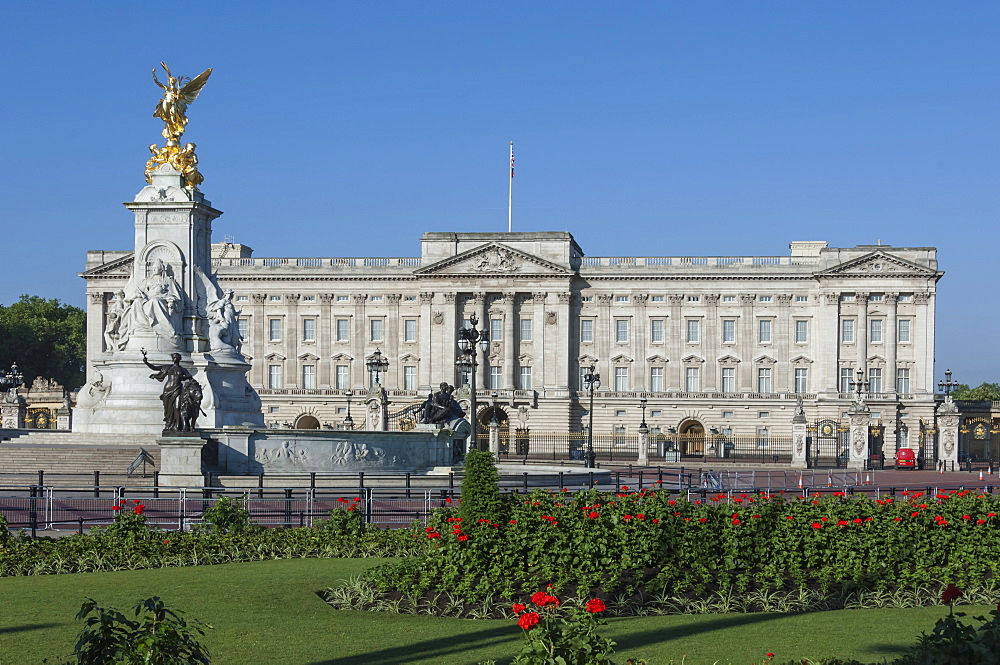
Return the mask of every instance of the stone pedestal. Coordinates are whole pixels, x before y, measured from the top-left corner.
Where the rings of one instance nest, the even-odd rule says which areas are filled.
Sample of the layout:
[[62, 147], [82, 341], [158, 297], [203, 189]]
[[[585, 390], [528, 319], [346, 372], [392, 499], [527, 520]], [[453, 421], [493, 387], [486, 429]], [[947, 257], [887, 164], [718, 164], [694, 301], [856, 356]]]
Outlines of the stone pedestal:
[[637, 462], [639, 466], [649, 466], [649, 432], [647, 427], [640, 427], [638, 433], [639, 445], [638, 458]]
[[155, 440], [160, 449], [161, 455], [159, 482], [161, 486], [199, 488], [205, 487], [202, 465], [202, 452], [205, 442], [198, 434], [190, 436], [161, 436]]
[[854, 470], [864, 470], [869, 458], [869, 429], [871, 417], [870, 411], [865, 405], [857, 406], [849, 413], [850, 424], [849, 439], [849, 451], [848, 468]]
[[489, 451], [493, 456], [495, 460], [499, 458], [500, 439], [499, 432], [499, 425], [496, 421], [492, 421], [489, 426]]
[[796, 420], [797, 416], [792, 420], [792, 449], [791, 468], [798, 469], [804, 469], [808, 467], [806, 439], [807, 441], [807, 424], [804, 415], [800, 422]]
[[56, 427], [60, 430], [67, 430], [71, 429], [72, 421], [72, 410], [68, 408], [61, 408], [56, 410]]
[[23, 429], [25, 425], [25, 420], [27, 408], [24, 398], [17, 394], [15, 390], [3, 395], [0, 405], [0, 427], [7, 429]]
[[958, 434], [960, 418], [957, 407], [949, 394], [936, 410], [936, 424], [938, 435], [937, 456], [939, 463], [945, 463], [948, 468], [957, 467], [958, 463]]
[[384, 389], [380, 386], [374, 386], [365, 397], [366, 411], [365, 429], [369, 431], [388, 431], [388, 398]]

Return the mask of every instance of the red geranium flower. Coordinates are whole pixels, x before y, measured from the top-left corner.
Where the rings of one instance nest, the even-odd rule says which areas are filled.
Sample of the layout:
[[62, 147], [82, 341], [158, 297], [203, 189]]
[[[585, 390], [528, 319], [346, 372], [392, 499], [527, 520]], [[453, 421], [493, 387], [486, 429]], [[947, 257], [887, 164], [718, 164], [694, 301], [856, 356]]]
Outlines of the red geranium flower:
[[121, 506], [117, 505], [113, 506], [112, 505], [112, 510], [115, 511], [119, 511], [121, 508]]
[[525, 611], [526, 607], [524, 604], [516, 603], [512, 605], [512, 611], [517, 615]]
[[468, 535], [464, 534], [462, 534], [458, 536], [457, 540], [463, 542], [468, 540]]
[[540, 618], [537, 612], [527, 612], [520, 616], [518, 623], [519, 627], [525, 630], [528, 630], [539, 623]]
[[138, 515], [142, 515], [144, 511], [145, 506], [141, 504], [134, 506], [134, 513]]
[[963, 591], [954, 585], [950, 583], [942, 594], [942, 603], [951, 603], [963, 595]]
[[593, 511], [588, 514], [588, 518], [591, 519], [595, 519], [599, 517], [599, 513]]
[[606, 606], [604, 602], [599, 599], [595, 598], [588, 601], [586, 605], [586, 611], [593, 613], [598, 613], [602, 612], [606, 610]]
[[542, 591], [534, 593], [531, 597], [531, 602], [537, 605], [542, 605], [544, 602], [544, 600], [548, 594]]

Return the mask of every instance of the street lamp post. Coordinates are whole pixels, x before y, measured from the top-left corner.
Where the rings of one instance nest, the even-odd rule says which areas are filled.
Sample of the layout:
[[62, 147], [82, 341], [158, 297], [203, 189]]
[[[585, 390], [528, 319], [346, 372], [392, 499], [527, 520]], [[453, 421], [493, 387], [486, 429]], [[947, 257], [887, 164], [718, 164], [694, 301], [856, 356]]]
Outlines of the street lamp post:
[[946, 380], [938, 382], [939, 390], [943, 391], [947, 397], [949, 396], [953, 389], [957, 388], [960, 384], [952, 380], [952, 372], [950, 368], [946, 370], [945, 374]]
[[0, 374], [0, 390], [7, 391], [14, 389], [23, 385], [23, 375], [19, 370], [15, 362], [5, 374]]
[[593, 415], [594, 393], [600, 386], [600, 374], [595, 372], [595, 366], [591, 365], [583, 376], [584, 386], [589, 392], [588, 429], [587, 446], [587, 450], [585, 454], [585, 463], [587, 468], [595, 468], [596, 454], [593, 447]]
[[644, 431], [648, 432], [648, 427], [645, 420], [645, 411], [647, 407], [647, 398], [644, 396], [640, 398], [640, 406], [642, 415], [642, 419], [639, 427], [640, 431]]
[[351, 405], [351, 399], [353, 396], [353, 391], [348, 390], [344, 393], [347, 399], [347, 414], [345, 419], [343, 423], [346, 429], [353, 430], [354, 423], [352, 418], [350, 409]]
[[470, 408], [471, 412], [469, 420], [471, 429], [469, 450], [478, 446], [477, 397], [476, 389], [477, 345], [485, 353], [489, 348], [489, 341], [487, 332], [478, 330], [476, 326], [479, 321], [477, 315], [472, 314], [469, 318], [470, 327], [459, 329], [457, 343], [461, 353], [456, 360], [456, 364], [460, 369], [469, 373], [470, 377]]
[[380, 380], [380, 375], [387, 371], [389, 364], [388, 359], [383, 355], [378, 347], [366, 363], [366, 366], [373, 378], [373, 387], [381, 387]]
[[870, 382], [864, 380], [864, 370], [859, 367], [856, 371], [856, 380], [848, 382], [849, 383], [856, 395], [856, 402], [860, 404], [862, 393], [866, 391], [870, 383]]

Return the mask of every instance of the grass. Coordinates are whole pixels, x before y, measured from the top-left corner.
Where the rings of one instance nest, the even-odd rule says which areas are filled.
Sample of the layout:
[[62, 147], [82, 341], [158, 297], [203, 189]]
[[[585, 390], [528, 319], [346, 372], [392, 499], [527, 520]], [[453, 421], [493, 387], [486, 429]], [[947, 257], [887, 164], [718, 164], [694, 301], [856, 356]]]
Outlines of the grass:
[[[255, 664], [334, 665], [473, 664], [492, 657], [503, 662], [520, 648], [520, 631], [512, 621], [477, 621], [332, 610], [313, 593], [357, 574], [382, 559], [304, 559], [165, 569], [33, 577], [0, 578], [0, 665], [28, 665], [70, 654], [80, 624], [73, 618], [86, 596], [125, 610], [144, 597], [159, 595], [170, 606], [214, 626], [205, 639], [217, 665]], [[624, 618], [612, 620], [602, 633], [618, 642], [618, 658], [645, 657], [654, 665], [685, 661], [685, 665], [710, 665], [715, 662], [747, 665], [774, 651], [778, 660], [805, 657], [836, 656], [874, 662], [894, 657], [947, 611], [942, 607], [905, 609], [851, 610], [805, 614], [742, 614]], [[992, 608], [966, 608], [970, 615]]]

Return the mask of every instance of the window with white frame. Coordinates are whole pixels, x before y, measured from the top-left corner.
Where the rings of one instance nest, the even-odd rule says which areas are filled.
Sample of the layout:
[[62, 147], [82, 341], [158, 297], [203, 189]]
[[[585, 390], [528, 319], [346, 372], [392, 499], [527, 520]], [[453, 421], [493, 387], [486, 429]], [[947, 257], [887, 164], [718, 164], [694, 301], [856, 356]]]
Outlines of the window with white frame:
[[767, 303], [772, 302], [772, 296], [766, 295], [761, 295], [763, 296], [759, 296], [758, 301], [763, 303]]
[[770, 412], [768, 411], [759, 411], [758, 414], [758, 418], [761, 419], [765, 419], [770, 417]]
[[884, 302], [884, 294], [870, 294], [868, 298], [869, 302]]
[[898, 300], [901, 303], [908, 303], [913, 302], [913, 294], [900, 294]]
[[276, 341], [281, 341], [282, 337], [281, 323], [282, 323], [280, 319], [269, 319], [269, 341], [275, 342]]
[[404, 342], [416, 342], [417, 338], [417, 319], [404, 319]]
[[615, 391], [620, 392], [629, 391], [629, 371], [627, 367], [615, 367]]
[[700, 296], [692, 295], [690, 295], [686, 297], [686, 301], [690, 303], [695, 303], [700, 302]]
[[373, 302], [382, 302], [383, 300], [383, 296], [379, 295], [374, 295], [370, 296], [370, 301]]
[[593, 296], [581, 296], [581, 302], [593, 302], [594, 298]]
[[346, 295], [338, 295], [336, 298], [337, 302], [348, 302], [350, 299], [350, 297]]
[[698, 343], [700, 340], [700, 321], [696, 319], [690, 319], [686, 321], [686, 341], [689, 343]]
[[881, 343], [883, 340], [883, 320], [879, 319], [873, 319], [869, 321], [870, 332], [869, 341], [873, 343]]
[[242, 340], [247, 340], [249, 337], [249, 320], [245, 318], [238, 319], [238, 324], [239, 334]]
[[519, 322], [520, 334], [520, 340], [523, 342], [528, 342], [532, 341], [532, 318], [521, 318]]
[[664, 367], [652, 367], [650, 370], [650, 383], [649, 388], [651, 392], [664, 392]]
[[594, 319], [580, 319], [580, 339], [581, 343], [592, 343], [594, 340]]
[[794, 368], [794, 393], [804, 393], [808, 392], [808, 368]]
[[772, 342], [772, 321], [769, 319], [760, 319], [758, 322], [758, 329], [759, 333], [758, 338], [759, 343], [768, 344]]
[[652, 319], [650, 322], [650, 339], [651, 343], [655, 344], [664, 343], [664, 319]]
[[490, 318], [490, 337], [491, 341], [502, 341], [503, 337], [503, 319], [499, 318]]
[[341, 342], [348, 342], [350, 339], [350, 319], [336, 319], [335, 323], [336, 325], [336, 341]]
[[722, 297], [722, 301], [727, 303], [736, 302], [736, 296], [732, 295], [725, 295], [723, 296]]
[[843, 319], [841, 322], [841, 341], [844, 343], [855, 343], [855, 319]]
[[796, 320], [794, 324], [795, 328], [795, 343], [808, 343], [808, 320]]
[[315, 302], [316, 300], [316, 296], [314, 295], [304, 295], [302, 298], [303, 302]]
[[736, 343], [737, 327], [737, 321], [734, 319], [724, 319], [722, 323], [722, 343]]
[[882, 380], [883, 376], [881, 368], [869, 368], [869, 377], [868, 375], [869, 382], [868, 391], [871, 393], [881, 393], [883, 390]]
[[723, 411], [721, 416], [725, 419], [729, 419], [734, 418], [734, 412], [732, 411]]
[[687, 367], [685, 370], [685, 388], [686, 392], [700, 392], [700, 368], [696, 367]]
[[489, 368], [489, 388], [495, 390], [502, 389], [503, 385], [502, 376], [502, 366], [496, 365], [491, 365]]
[[277, 295], [272, 295], [268, 298], [270, 302], [280, 302], [281, 300], [281, 296]]
[[408, 295], [403, 297], [403, 301], [406, 302], [414, 302], [417, 300], [417, 296], [413, 295]]
[[901, 343], [907, 343], [911, 342], [911, 319], [899, 319], [897, 322], [897, 341]]
[[615, 301], [618, 303], [625, 303], [629, 302], [629, 296], [625, 295], [620, 295], [615, 297]]
[[339, 390], [347, 390], [349, 387], [349, 366], [345, 365], [339, 364], [335, 366], [335, 388]]
[[756, 432], [757, 440], [757, 444], [758, 448], [769, 448], [769, 428], [757, 428]]
[[272, 364], [268, 366], [268, 387], [271, 389], [278, 389], [282, 388], [282, 366], [279, 364]]
[[532, 390], [532, 370], [531, 366], [521, 366], [519, 369], [519, 386], [521, 390]]
[[839, 393], [847, 393], [851, 392], [852, 370], [850, 367], [841, 367], [839, 374]]
[[654, 302], [664, 302], [664, 296], [660, 295], [655, 295], [651, 297], [651, 301]]
[[841, 294], [840, 298], [841, 302], [855, 302], [856, 298], [855, 294]]
[[629, 335], [628, 324], [629, 323], [627, 319], [617, 319], [615, 322], [615, 339], [616, 343], [621, 343], [628, 342]]
[[721, 384], [721, 389], [723, 393], [736, 393], [736, 367], [722, 367]]
[[380, 318], [374, 318], [370, 320], [370, 341], [375, 342], [379, 342], [384, 340], [384, 320]]
[[311, 342], [316, 340], [316, 319], [307, 318], [302, 320], [303, 341]]
[[246, 295], [240, 295], [235, 298], [239, 302], [247, 302], [250, 298]]
[[796, 295], [795, 298], [795, 302], [808, 302], [809, 298], [808, 296], [804, 295]]
[[757, 393], [772, 393], [772, 370], [768, 367], [762, 367], [758, 368], [757, 385]]
[[312, 364], [307, 364], [302, 366], [302, 389], [316, 389], [316, 367]]
[[907, 394], [910, 392], [910, 370], [907, 368], [898, 368], [896, 378], [896, 393]]
[[408, 365], [403, 368], [404, 371], [403, 376], [403, 389], [412, 391], [417, 389], [417, 367], [415, 366]]

